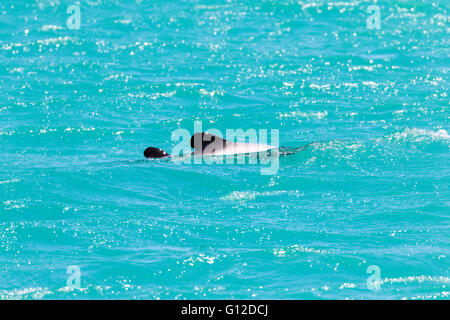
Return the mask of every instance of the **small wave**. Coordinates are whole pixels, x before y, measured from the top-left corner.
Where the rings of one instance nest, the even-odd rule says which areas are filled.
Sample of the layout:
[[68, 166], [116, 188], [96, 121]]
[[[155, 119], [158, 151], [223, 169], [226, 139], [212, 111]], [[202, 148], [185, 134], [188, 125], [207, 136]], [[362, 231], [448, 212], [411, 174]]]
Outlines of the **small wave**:
[[285, 191], [279, 190], [281, 191], [267, 191], [263, 192], [249, 191], [234, 191], [231, 193], [225, 196], [220, 198], [220, 200], [233, 201], [242, 201], [253, 200], [257, 198], [255, 197], [273, 196], [277, 196], [282, 194], [293, 195], [297, 197], [301, 195], [298, 191]]
[[314, 89], [321, 90], [329, 90], [331, 87], [331, 85], [329, 84], [322, 85], [314, 84], [310, 84], [309, 87], [314, 90]]
[[127, 25], [132, 23], [132, 20], [130, 19], [118, 19], [113, 22], [116, 24], [120, 24]]
[[343, 283], [343, 284], [339, 286], [340, 291], [341, 290], [351, 288], [349, 289], [355, 288], [358, 286], [354, 283]]
[[441, 276], [431, 276], [421, 275], [419, 276], [412, 276], [393, 278], [386, 278], [382, 280], [381, 281], [382, 284], [390, 284], [401, 283], [406, 284], [415, 282], [420, 283], [428, 282], [442, 284], [450, 284], [450, 279], [449, 277]]
[[18, 209], [24, 208], [28, 207], [27, 202], [29, 201], [23, 200], [7, 200], [2, 203], [5, 205], [5, 210]]
[[10, 300], [33, 299], [42, 299], [46, 296], [54, 293], [47, 288], [37, 287], [30, 287], [30, 288], [7, 290], [0, 290], [0, 299], [3, 300]]
[[196, 262], [211, 264], [214, 264], [216, 260], [220, 259], [222, 257], [226, 257], [226, 255], [220, 256], [209, 256], [201, 253], [197, 256], [192, 256], [182, 261], [184, 262], [181, 263], [186, 264], [187, 264], [193, 267]]
[[305, 247], [301, 245], [293, 245], [283, 248], [277, 248], [273, 249], [273, 254], [276, 256], [281, 257], [285, 257], [285, 256], [294, 254], [299, 253], [313, 253], [325, 255], [330, 254], [330, 252], [321, 249], [317, 249], [309, 247]]
[[85, 126], [77, 127], [72, 127], [68, 126], [66, 127], [44, 128], [35, 128], [31, 129], [25, 128], [17, 130], [4, 131], [0, 131], [0, 136], [25, 135], [32, 135], [30, 136], [49, 134], [58, 133], [67, 134], [80, 133], [91, 132], [95, 132], [100, 135], [110, 134], [111, 135], [134, 134], [134, 130], [113, 130], [101, 128], [89, 127], [83, 127]]
[[37, 43], [40, 44], [46, 45], [55, 44], [66, 44], [70, 41], [74, 41], [73, 37], [65, 36], [63, 37], [56, 37], [52, 38], [44, 39], [37, 40]]
[[412, 128], [407, 128], [405, 129], [388, 135], [381, 138], [376, 139], [379, 143], [382, 140], [386, 140], [394, 142], [407, 141], [419, 142], [424, 141], [430, 140], [435, 141], [443, 141], [448, 142], [450, 137], [447, 131], [443, 129], [437, 130], [439, 131], [434, 131], [426, 129]]
[[282, 120], [286, 118], [300, 118], [298, 117], [309, 119], [321, 119], [327, 117], [328, 113], [327, 111], [310, 112], [292, 111], [291, 112], [283, 113], [279, 113], [277, 119]]
[[62, 28], [61, 26], [53, 25], [44, 25], [41, 29], [41, 31], [46, 31], [53, 30], [51, 31], [61, 30]]
[[18, 179], [10, 179], [12, 180], [0, 181], [0, 185], [3, 184], [7, 184], [20, 182], [20, 180]]
[[205, 89], [201, 88], [199, 91], [202, 96], [210, 96], [212, 98], [217, 95], [224, 96], [224, 91], [222, 90], [214, 90], [208, 91]]

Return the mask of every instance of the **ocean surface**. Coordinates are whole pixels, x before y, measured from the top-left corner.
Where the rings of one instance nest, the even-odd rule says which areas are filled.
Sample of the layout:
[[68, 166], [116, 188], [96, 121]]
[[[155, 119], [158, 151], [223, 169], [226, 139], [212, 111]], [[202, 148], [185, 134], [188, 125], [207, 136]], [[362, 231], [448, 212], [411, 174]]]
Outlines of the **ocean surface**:
[[[442, 0], [343, 1], [243, 0], [159, 1], [93, 0], [87, 1], [1, 0], [0, 13], [0, 299], [449, 299], [450, 291], [450, 138], [449, 134], [450, 2]], [[199, 164], [144, 159], [143, 150], [151, 145], [170, 152], [176, 143], [170, 136], [179, 128], [194, 132], [194, 121], [201, 121], [203, 129], [277, 129], [280, 145], [295, 148], [309, 145], [295, 154], [279, 158], [279, 168], [275, 174], [262, 175], [261, 164]], [[72, 4], [80, 10], [79, 30], [69, 9]]]

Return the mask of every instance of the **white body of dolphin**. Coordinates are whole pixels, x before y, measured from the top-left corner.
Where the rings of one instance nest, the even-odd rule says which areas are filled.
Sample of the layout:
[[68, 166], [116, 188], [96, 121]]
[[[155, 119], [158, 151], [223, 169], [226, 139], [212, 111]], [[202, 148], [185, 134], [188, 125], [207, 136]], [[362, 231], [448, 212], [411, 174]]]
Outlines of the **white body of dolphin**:
[[230, 142], [228, 140], [224, 148], [220, 148], [214, 149], [212, 145], [211, 148], [206, 147], [202, 152], [203, 155], [214, 155], [218, 156], [223, 155], [230, 155], [241, 154], [261, 152], [266, 151], [271, 149], [275, 149], [275, 147], [270, 145], [262, 144], [247, 143], [237, 142]]

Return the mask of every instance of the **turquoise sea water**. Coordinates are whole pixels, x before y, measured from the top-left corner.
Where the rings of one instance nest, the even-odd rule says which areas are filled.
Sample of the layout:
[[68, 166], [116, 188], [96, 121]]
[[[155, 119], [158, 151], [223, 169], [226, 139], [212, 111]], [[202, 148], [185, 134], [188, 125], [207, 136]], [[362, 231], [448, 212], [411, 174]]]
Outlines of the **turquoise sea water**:
[[[233, 298], [258, 299], [449, 299], [450, 289], [449, 259], [450, 237], [449, 68], [450, 62], [449, 1], [418, 0], [388, 1], [292, 1], [288, 0], [168, 1], [80, 0], [81, 29], [69, 29], [66, 22], [71, 1], [0, 1], [0, 299], [229, 299]], [[193, 132], [194, 120], [202, 121], [203, 129], [279, 129], [280, 145], [294, 147], [312, 144], [295, 155], [280, 158], [278, 173], [262, 176], [258, 165], [175, 164], [169, 161], [143, 160], [142, 150], [151, 145], [171, 151], [171, 133], [180, 127]], [[369, 29], [367, 7], [374, 4], [380, 8], [380, 29]], [[367, 268], [372, 265], [380, 269], [380, 290], [369, 290]], [[80, 288], [72, 288], [67, 270], [71, 265], [80, 270]]]

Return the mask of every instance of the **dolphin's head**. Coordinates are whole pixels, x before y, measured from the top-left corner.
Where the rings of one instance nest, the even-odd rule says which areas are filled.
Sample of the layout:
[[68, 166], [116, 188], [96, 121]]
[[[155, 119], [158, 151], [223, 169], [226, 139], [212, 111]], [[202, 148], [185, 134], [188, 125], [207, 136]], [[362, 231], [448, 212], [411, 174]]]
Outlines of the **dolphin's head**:
[[144, 156], [147, 158], [164, 158], [169, 156], [169, 154], [163, 150], [158, 148], [150, 147], [144, 151]]

